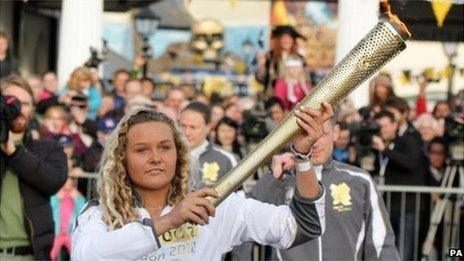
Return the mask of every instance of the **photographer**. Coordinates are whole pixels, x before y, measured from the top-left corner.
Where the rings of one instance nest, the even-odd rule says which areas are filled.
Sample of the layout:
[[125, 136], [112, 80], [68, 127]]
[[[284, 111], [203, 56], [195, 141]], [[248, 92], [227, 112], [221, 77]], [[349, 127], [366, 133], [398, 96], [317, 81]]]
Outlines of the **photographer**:
[[[9, 124], [5, 122], [2, 114], [2, 129], [10, 125], [8, 137], [1, 145], [0, 158], [1, 173], [0, 208], [0, 259], [19, 258], [23, 260], [49, 260], [53, 241], [54, 227], [50, 203], [50, 196], [56, 193], [65, 182], [67, 175], [67, 161], [63, 150], [56, 142], [41, 140], [32, 140], [28, 131], [28, 126], [34, 114], [34, 103], [32, 89], [21, 77], [11, 76], [4, 79], [1, 84], [2, 95], [15, 97], [21, 102], [21, 110], [19, 115]], [[1, 114], [14, 109], [6, 103]]]
[[[385, 184], [394, 185], [424, 185], [424, 166], [421, 155], [422, 145], [418, 141], [414, 132], [407, 130], [400, 136], [399, 124], [392, 113], [388, 111], [382, 111], [376, 114], [374, 118], [380, 126], [380, 136], [374, 136], [372, 140], [372, 146], [377, 152], [376, 169], [375, 173], [379, 174], [381, 184], [384, 178]], [[405, 218], [404, 239], [404, 253], [402, 259], [407, 260], [413, 259], [414, 226], [415, 214], [415, 203], [414, 194], [407, 194], [405, 198], [405, 213], [404, 218], [401, 214], [401, 200], [404, 200], [399, 193], [393, 193], [391, 199], [392, 204], [390, 213], [392, 226], [396, 234], [397, 245], [399, 249], [398, 243], [401, 219]]]

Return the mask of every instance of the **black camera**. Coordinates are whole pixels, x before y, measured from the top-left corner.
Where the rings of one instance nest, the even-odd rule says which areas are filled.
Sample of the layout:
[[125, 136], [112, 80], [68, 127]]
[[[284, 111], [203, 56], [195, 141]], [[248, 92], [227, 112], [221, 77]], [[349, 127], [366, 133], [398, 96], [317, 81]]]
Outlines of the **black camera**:
[[445, 119], [445, 138], [449, 145], [451, 151], [451, 155], [453, 160], [457, 160], [464, 161], [464, 116], [462, 112], [460, 115], [456, 115]]
[[93, 68], [98, 69], [99, 65], [104, 61], [106, 60], [107, 49], [106, 42], [104, 42], [103, 49], [100, 55], [97, 49], [90, 47], [90, 57], [84, 64], [85, 67], [89, 68]]
[[21, 103], [16, 97], [12, 96], [0, 96], [0, 118], [1, 122], [0, 127], [0, 143], [5, 143], [8, 139], [9, 132], [11, 128], [12, 122], [20, 115], [21, 111]]
[[362, 123], [358, 132], [357, 133], [357, 138], [358, 144], [362, 147], [371, 147], [372, 145], [372, 140], [374, 135], [379, 136], [380, 134], [380, 126], [377, 122], [373, 121], [365, 121], [367, 122], [362, 122]]
[[267, 112], [263, 111], [253, 110], [247, 110], [243, 112], [244, 122], [242, 126], [243, 131], [247, 141], [259, 141], [265, 138], [268, 134], [265, 121], [266, 115], [267, 117]]

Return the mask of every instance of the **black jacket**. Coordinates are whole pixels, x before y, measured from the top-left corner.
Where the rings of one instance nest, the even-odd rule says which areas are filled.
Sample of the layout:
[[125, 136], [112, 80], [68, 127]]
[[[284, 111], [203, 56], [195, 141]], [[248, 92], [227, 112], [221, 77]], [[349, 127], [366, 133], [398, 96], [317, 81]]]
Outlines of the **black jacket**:
[[67, 178], [67, 161], [66, 156], [61, 147], [55, 141], [41, 140], [27, 142], [23, 145], [17, 146], [16, 152], [9, 156], [7, 156], [0, 150], [0, 166], [1, 172], [0, 181], [2, 182], [7, 168], [9, 168], [18, 175], [20, 191], [24, 205], [24, 215], [25, 227], [34, 252], [35, 259], [40, 260], [46, 260], [50, 259], [50, 253], [54, 238], [54, 225], [50, 203], [50, 196], [54, 195], [64, 184]]
[[[422, 140], [419, 133], [410, 125], [403, 135], [396, 138], [393, 142], [393, 148], [389, 147], [382, 154], [389, 159], [386, 166], [385, 175], [385, 184], [390, 185], [398, 185], [421, 186], [425, 185], [425, 176], [424, 159], [422, 155]], [[392, 217], [399, 216], [401, 212], [401, 193], [391, 193], [391, 207], [390, 214]], [[415, 198], [413, 193], [407, 193], [405, 199], [405, 211], [413, 213], [415, 208]], [[380, 168], [379, 159], [379, 155], [377, 155], [376, 164], [376, 169], [375, 173], [379, 173]]]
[[[388, 161], [385, 173], [385, 184], [394, 185], [414, 185], [416, 186], [425, 185], [425, 174], [424, 163], [422, 155], [422, 140], [419, 133], [411, 126], [410, 126], [403, 135], [396, 138], [393, 142], [393, 148], [387, 148], [383, 153], [388, 159]], [[380, 167], [378, 158], [376, 161], [376, 173], [379, 173]]]

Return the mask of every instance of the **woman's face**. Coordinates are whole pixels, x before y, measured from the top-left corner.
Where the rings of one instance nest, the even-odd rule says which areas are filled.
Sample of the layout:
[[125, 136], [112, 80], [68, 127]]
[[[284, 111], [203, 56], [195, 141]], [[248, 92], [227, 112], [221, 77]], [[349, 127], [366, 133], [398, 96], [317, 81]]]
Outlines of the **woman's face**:
[[80, 81], [79, 84], [80, 89], [84, 90], [89, 88], [91, 85], [91, 81], [87, 80], [83, 81]]
[[173, 133], [170, 127], [166, 123], [152, 121], [133, 125], [129, 130], [127, 135], [126, 158], [127, 158], [126, 167], [130, 178], [136, 187], [143, 189], [154, 190], [162, 189], [170, 185], [176, 171], [177, 155], [176, 145], [174, 139]]
[[287, 69], [288, 75], [292, 78], [299, 78], [303, 71], [303, 67], [301, 66], [288, 66]]
[[375, 81], [374, 95], [383, 101], [387, 99], [390, 92], [391, 84], [389, 78], [385, 77], [380, 77]]
[[232, 145], [236, 137], [236, 129], [226, 124], [221, 124], [218, 126], [217, 133], [219, 142], [223, 145], [228, 146]]
[[289, 34], [285, 34], [281, 36], [280, 35], [279, 41], [281, 48], [285, 51], [290, 51], [294, 44], [294, 40]]

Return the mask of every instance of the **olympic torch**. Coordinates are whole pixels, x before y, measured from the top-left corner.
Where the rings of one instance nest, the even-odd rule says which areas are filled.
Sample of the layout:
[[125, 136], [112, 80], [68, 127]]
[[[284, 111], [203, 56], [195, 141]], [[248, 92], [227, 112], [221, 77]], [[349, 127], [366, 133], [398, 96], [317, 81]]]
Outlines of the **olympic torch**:
[[210, 198], [211, 202], [216, 206], [220, 204], [224, 199], [234, 191], [261, 166], [284, 145], [294, 137], [300, 130], [294, 111], [303, 108], [308, 108], [321, 109], [321, 102], [327, 102], [335, 106], [357, 87], [381, 68], [390, 60], [406, 48], [405, 40], [409, 39], [410, 35], [405, 26], [390, 16], [389, 19], [381, 20], [334, 68], [301, 102], [282, 122], [282, 123], [263, 140], [238, 163], [236, 167], [231, 170], [218, 182], [214, 188], [219, 193], [220, 197], [215, 199]]

